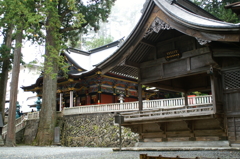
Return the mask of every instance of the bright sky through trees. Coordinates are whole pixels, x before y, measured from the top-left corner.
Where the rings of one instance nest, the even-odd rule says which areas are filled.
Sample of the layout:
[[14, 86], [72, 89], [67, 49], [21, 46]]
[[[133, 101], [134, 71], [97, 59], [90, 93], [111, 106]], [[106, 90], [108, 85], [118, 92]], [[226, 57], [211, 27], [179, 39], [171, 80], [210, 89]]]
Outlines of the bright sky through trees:
[[[112, 36], [115, 40], [117, 40], [123, 37], [127, 37], [131, 32], [135, 26], [141, 16], [141, 10], [145, 1], [146, 0], [117, 0], [114, 6], [113, 6], [111, 14], [109, 18], [109, 22], [106, 24], [107, 28], [101, 28], [99, 29], [107, 29], [108, 34]], [[22, 49], [23, 51], [24, 57], [24, 61], [28, 63], [29, 62], [35, 60], [39, 60], [37, 61], [43, 62], [43, 58], [40, 56], [44, 54], [44, 48], [43, 46], [33, 45], [29, 42], [25, 42], [24, 48]], [[134, 15], [130, 14], [134, 12]]]

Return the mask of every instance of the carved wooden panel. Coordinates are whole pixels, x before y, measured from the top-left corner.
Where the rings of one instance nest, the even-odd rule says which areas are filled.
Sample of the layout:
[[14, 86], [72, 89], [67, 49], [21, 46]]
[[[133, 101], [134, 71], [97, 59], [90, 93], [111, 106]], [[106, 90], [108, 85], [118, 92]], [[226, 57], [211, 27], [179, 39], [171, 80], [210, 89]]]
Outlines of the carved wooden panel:
[[240, 89], [240, 70], [234, 70], [236, 71], [227, 72], [224, 74], [225, 84], [225, 88], [223, 88], [227, 90], [236, 89]]
[[240, 76], [240, 69], [231, 69], [233, 70], [228, 70], [223, 73], [223, 85], [225, 100], [225, 105], [224, 103], [225, 108], [228, 113], [235, 113], [240, 112]]

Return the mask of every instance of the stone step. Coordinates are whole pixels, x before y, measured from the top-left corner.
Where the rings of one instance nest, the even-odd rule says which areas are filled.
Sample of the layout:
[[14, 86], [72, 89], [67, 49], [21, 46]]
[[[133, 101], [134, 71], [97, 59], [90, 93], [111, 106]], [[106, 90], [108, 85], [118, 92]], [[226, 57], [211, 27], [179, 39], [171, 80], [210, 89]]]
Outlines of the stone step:
[[0, 146], [4, 146], [4, 142], [1, 134], [0, 136]]

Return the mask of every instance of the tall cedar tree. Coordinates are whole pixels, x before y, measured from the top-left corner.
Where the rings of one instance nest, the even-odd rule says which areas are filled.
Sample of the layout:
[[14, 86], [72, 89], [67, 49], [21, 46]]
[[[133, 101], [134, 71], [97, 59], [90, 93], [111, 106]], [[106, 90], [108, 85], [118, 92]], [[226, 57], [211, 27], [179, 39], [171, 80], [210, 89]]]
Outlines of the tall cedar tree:
[[10, 51], [12, 39], [12, 35], [13, 27], [11, 24], [5, 28], [3, 32], [4, 38], [2, 46], [1, 44], [0, 52], [1, 56], [0, 63], [0, 89], [0, 111], [2, 114], [2, 119], [4, 122], [5, 110], [5, 104], [6, 92], [8, 76], [8, 72], [10, 67], [11, 62], [10, 61], [11, 56]]
[[[18, 80], [20, 67], [21, 57], [21, 51], [23, 35], [23, 30], [26, 33], [31, 33], [29, 29], [33, 26], [31, 25], [38, 24], [42, 17], [37, 15], [35, 9], [35, 4], [34, 0], [2, 0], [0, 3], [1, 6], [0, 11], [1, 16], [0, 25], [3, 29], [6, 29], [7, 36], [4, 40], [7, 51], [2, 54], [5, 58], [3, 62], [3, 67], [6, 62], [9, 66], [2, 69], [1, 83], [3, 80], [3, 91], [1, 91], [1, 98], [4, 97], [3, 101], [5, 100], [7, 77], [6, 71], [7, 72], [10, 65], [10, 51], [13, 31], [15, 30], [15, 41], [13, 63], [12, 77], [10, 95], [10, 105], [8, 119], [8, 124], [7, 128], [8, 128], [6, 140], [6, 146], [15, 146], [15, 126], [16, 106], [18, 87]], [[3, 110], [5, 103], [3, 103], [2, 108]]]
[[221, 20], [228, 22], [234, 23], [238, 23], [240, 22], [236, 14], [235, 14], [229, 9], [225, 9], [224, 6], [228, 4], [235, 3], [233, 2], [237, 2], [240, 0], [204, 0], [198, 1], [200, 0], [194, 0], [194, 3], [201, 7], [205, 10], [212, 14], [216, 17], [220, 19]]
[[9, 2], [1, 1], [0, 2], [0, 14], [2, 18], [0, 18], [0, 22], [1, 32], [3, 38], [3, 42], [0, 48], [0, 91], [0, 112], [2, 113], [3, 121], [4, 121], [5, 112], [4, 114], [5, 108], [5, 104], [6, 92], [8, 76], [8, 72], [10, 68], [11, 64], [11, 59], [12, 57], [10, 53], [11, 48], [13, 27], [12, 22], [7, 18], [6, 18], [10, 13], [9, 14], [10, 8], [6, 6], [8, 6]]
[[59, 54], [65, 47], [64, 43], [65, 43], [70, 39], [73, 43], [78, 41], [79, 33], [86, 33], [89, 28], [96, 30], [98, 30], [100, 21], [106, 22], [111, 10], [112, 5], [114, 4], [115, 0], [89, 0], [85, 3], [81, 0], [43, 0], [39, 2], [39, 12], [46, 16], [46, 22], [44, 22], [46, 33], [45, 59], [44, 66], [42, 103], [42, 107], [40, 113], [40, 120], [35, 145], [50, 145], [53, 143], [54, 133], [54, 129], [56, 122], [56, 102], [57, 80], [57, 76], [59, 69], [63, 64], [64, 59], [60, 57]]

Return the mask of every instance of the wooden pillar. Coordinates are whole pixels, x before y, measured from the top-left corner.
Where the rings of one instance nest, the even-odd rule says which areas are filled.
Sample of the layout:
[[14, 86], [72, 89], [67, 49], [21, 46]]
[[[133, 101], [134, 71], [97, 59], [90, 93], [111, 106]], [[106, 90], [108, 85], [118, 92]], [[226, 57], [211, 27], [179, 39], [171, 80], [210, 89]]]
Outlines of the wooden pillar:
[[215, 76], [214, 75], [210, 75], [211, 86], [212, 100], [214, 113], [216, 113], [216, 85]]
[[86, 105], [90, 105], [91, 103], [90, 95], [88, 94], [86, 94]]
[[188, 104], [188, 97], [187, 92], [184, 92], [184, 97], [185, 105], [187, 108]]
[[100, 90], [97, 94], [97, 104], [100, 104], [101, 102], [101, 94]]
[[142, 111], [143, 109], [142, 94], [142, 84], [140, 84], [141, 80], [141, 72], [139, 67], [138, 69], [138, 95], [139, 107], [139, 111]]
[[62, 95], [64, 94], [60, 93], [59, 104], [59, 111], [62, 111]]
[[140, 84], [138, 84], [138, 95], [139, 107], [139, 111], [143, 110], [143, 106], [142, 97], [142, 85]]
[[115, 96], [117, 95], [113, 94], [112, 97], [112, 103], [115, 103], [116, 102], [115, 98], [117, 98]]
[[71, 108], [72, 106], [73, 108], [73, 91], [70, 91], [70, 104], [69, 102]]

